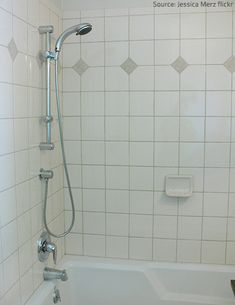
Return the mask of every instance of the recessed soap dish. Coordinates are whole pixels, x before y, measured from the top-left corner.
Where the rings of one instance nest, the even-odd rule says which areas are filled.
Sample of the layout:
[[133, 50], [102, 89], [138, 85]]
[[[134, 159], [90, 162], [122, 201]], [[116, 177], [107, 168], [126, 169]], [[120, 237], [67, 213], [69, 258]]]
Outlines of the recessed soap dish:
[[174, 175], [167, 175], [165, 181], [165, 191], [167, 195], [167, 196], [174, 197], [188, 197], [192, 196], [193, 188], [193, 178], [192, 176]]

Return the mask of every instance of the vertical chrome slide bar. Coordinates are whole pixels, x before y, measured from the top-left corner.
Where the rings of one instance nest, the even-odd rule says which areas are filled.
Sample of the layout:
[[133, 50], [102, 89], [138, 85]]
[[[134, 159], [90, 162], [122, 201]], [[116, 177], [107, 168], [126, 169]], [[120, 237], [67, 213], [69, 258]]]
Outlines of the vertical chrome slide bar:
[[[49, 56], [47, 58], [47, 95], [46, 120], [47, 130], [46, 141], [47, 143], [51, 143], [51, 103], [51, 60]], [[51, 39], [50, 35], [51, 35], [48, 31], [46, 34], [46, 48], [48, 52], [51, 52]]]
[[46, 51], [42, 52], [42, 59], [46, 60], [46, 116], [44, 117], [44, 121], [46, 125], [46, 142], [41, 142], [39, 146], [41, 150], [52, 150], [54, 149], [54, 145], [51, 141], [51, 126], [53, 119], [52, 115], [51, 114], [51, 34], [52, 34], [54, 30], [53, 26], [49, 25], [50, 26], [40, 26], [38, 30], [40, 34], [45, 34], [46, 36]]

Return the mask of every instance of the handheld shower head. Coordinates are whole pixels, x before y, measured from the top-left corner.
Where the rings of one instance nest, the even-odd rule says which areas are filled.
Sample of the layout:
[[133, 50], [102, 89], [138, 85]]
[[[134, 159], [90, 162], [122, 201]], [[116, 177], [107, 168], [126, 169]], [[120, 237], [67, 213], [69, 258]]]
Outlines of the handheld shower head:
[[55, 49], [56, 52], [60, 52], [61, 50], [62, 45], [65, 39], [69, 36], [74, 33], [76, 33], [76, 35], [84, 35], [88, 33], [92, 30], [92, 25], [88, 23], [82, 23], [77, 25], [76, 25], [69, 28], [64, 31], [58, 38], [56, 42]]
[[84, 35], [88, 33], [92, 30], [92, 25], [88, 23], [83, 23], [81, 24], [80, 24], [77, 32], [76, 35]]

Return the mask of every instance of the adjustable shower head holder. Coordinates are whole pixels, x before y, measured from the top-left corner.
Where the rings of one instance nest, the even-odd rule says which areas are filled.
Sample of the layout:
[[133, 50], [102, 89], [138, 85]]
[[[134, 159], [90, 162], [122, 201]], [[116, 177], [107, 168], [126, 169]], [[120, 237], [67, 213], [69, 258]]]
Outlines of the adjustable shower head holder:
[[40, 169], [39, 178], [42, 180], [48, 180], [53, 178], [54, 174], [52, 170], [46, 170], [42, 168]]

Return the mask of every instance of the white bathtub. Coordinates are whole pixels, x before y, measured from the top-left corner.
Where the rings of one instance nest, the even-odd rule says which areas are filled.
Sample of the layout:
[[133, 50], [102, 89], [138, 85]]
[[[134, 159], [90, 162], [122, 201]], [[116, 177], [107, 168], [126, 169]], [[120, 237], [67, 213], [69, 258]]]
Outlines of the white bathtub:
[[66, 282], [44, 282], [33, 296], [27, 303], [27, 305], [53, 305], [53, 292], [55, 284], [59, 288], [62, 300], [61, 305], [199, 305], [213, 304], [220, 305], [234, 305], [235, 301], [230, 284], [230, 280], [235, 278], [235, 267], [229, 266], [176, 264], [166, 264], [142, 262], [135, 262], [105, 259], [97, 259], [82, 257], [74, 257], [66, 256], [59, 268], [66, 268], [70, 279]]

